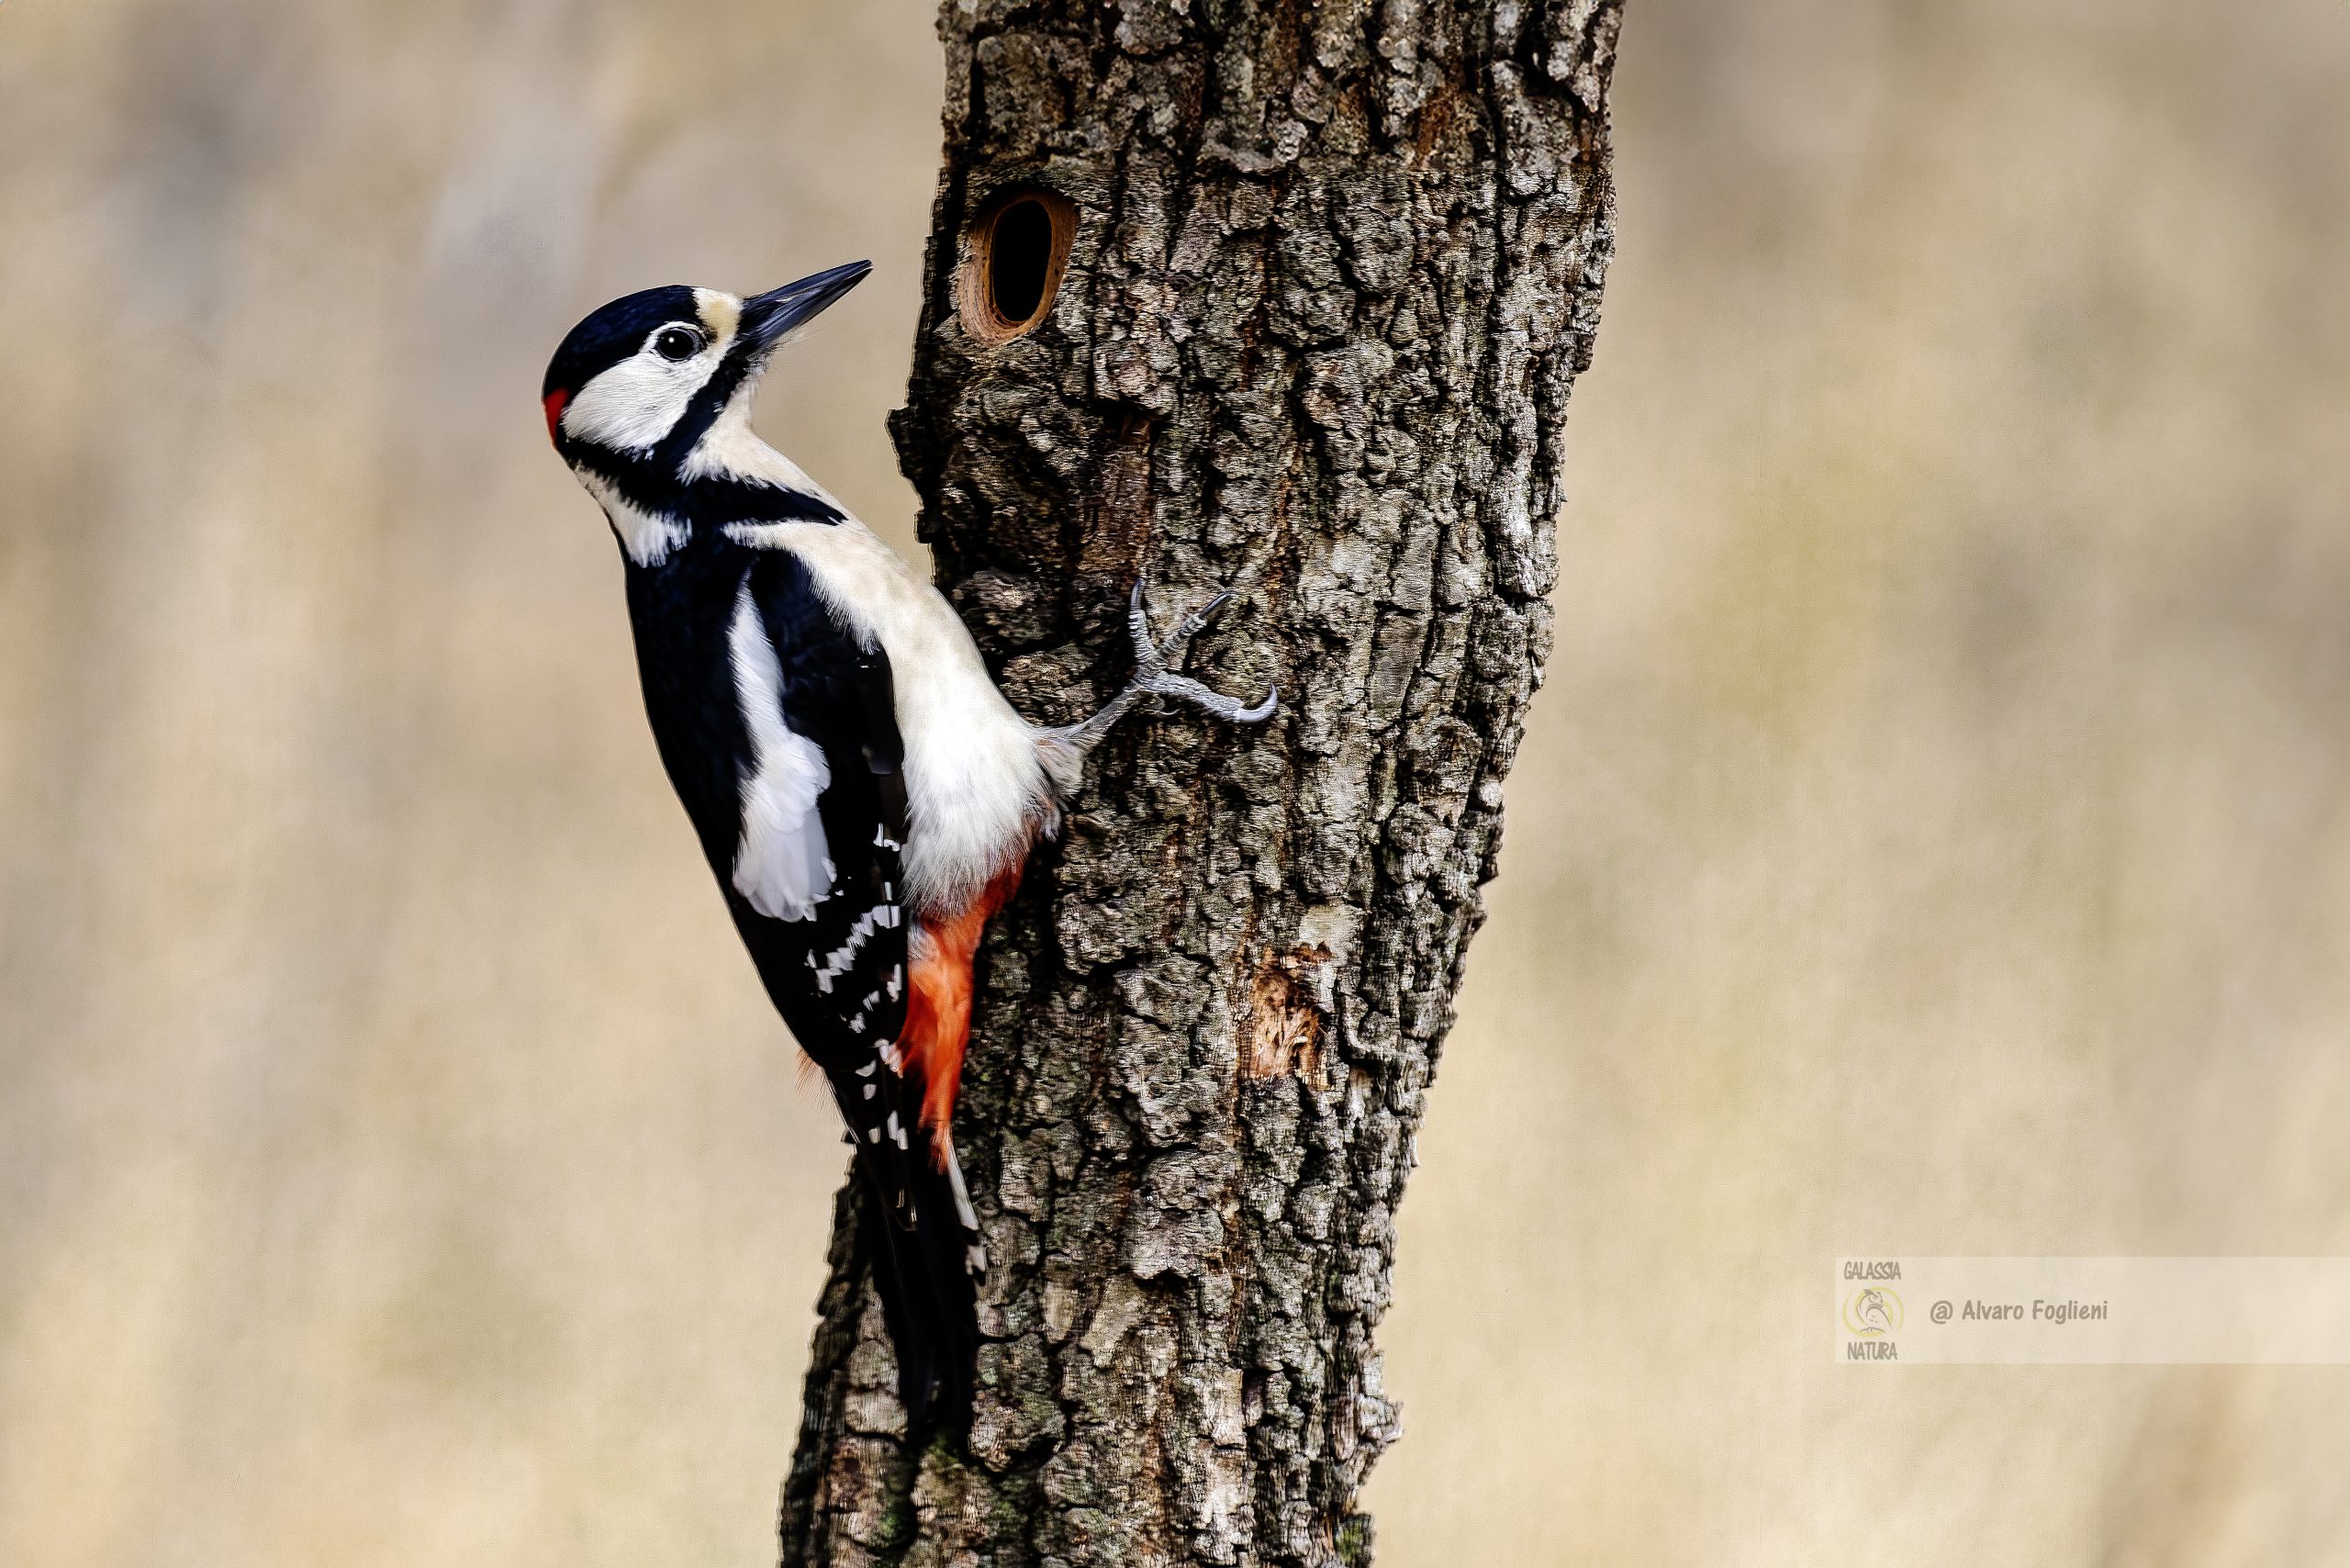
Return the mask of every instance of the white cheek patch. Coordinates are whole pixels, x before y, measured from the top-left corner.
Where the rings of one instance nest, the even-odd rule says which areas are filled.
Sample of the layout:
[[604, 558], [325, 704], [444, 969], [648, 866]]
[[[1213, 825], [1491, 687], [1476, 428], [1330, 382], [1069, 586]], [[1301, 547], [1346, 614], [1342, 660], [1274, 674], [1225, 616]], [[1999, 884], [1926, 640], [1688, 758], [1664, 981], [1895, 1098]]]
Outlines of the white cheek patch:
[[646, 349], [600, 372], [576, 394], [562, 414], [561, 428], [572, 438], [619, 451], [641, 453], [651, 449], [667, 435], [716, 370], [723, 353], [723, 342], [715, 342], [689, 360], [672, 362]]
[[730, 651], [739, 708], [751, 743], [754, 767], [740, 783], [742, 834], [732, 878], [734, 887], [759, 913], [786, 922], [808, 919], [829, 891], [834, 876], [816, 800], [829, 783], [829, 769], [821, 749], [811, 740], [789, 730], [781, 720], [779, 664], [745, 583], [739, 591], [730, 631]]

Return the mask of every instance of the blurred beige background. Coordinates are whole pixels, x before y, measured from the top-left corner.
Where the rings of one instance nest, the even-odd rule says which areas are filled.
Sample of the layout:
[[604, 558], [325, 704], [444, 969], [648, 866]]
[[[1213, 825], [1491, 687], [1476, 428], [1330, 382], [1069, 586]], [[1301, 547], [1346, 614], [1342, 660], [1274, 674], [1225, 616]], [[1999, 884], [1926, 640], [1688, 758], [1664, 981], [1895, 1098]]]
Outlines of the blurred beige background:
[[[1372, 1491], [1386, 1563], [2322, 1565], [2350, 1561], [2350, 1370], [1838, 1368], [1822, 1305], [1839, 1252], [2350, 1252], [2350, 10], [2337, 1], [1634, 2], [1617, 81], [1621, 238], [1595, 368], [1579, 389], [1557, 657], [1512, 797], [1509, 847], [1406, 1204], [1388, 1367], [1408, 1428]], [[0, 0], [0, 1562], [17, 1568], [767, 1562], [840, 1148], [740, 956], [642, 728], [610, 539], [543, 443], [537, 376], [562, 330], [607, 296], [658, 281], [757, 287], [863, 254], [879, 270], [769, 381], [763, 426], [893, 538], [912, 542], [880, 418], [900, 396], [936, 151], [937, 61], [925, 2], [316, 6]]]

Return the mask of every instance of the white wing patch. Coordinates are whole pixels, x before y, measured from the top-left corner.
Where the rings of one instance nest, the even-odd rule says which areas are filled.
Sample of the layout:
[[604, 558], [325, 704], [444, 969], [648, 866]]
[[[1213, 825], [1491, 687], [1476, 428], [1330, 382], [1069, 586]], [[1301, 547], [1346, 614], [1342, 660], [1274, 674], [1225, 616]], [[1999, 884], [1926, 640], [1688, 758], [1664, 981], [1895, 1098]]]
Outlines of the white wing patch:
[[741, 781], [742, 835], [733, 872], [733, 885], [759, 913], [784, 921], [807, 920], [828, 893], [834, 873], [816, 805], [831, 778], [822, 752], [812, 741], [789, 730], [782, 722], [779, 664], [750, 594], [747, 579], [739, 591], [728, 639], [738, 704], [750, 740], [754, 767]]

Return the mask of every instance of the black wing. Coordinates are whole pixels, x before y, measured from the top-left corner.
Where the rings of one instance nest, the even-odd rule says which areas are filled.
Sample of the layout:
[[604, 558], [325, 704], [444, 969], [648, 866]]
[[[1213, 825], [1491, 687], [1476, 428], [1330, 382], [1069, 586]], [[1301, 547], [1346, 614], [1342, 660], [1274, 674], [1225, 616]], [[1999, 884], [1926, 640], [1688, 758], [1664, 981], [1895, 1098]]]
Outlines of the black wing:
[[870, 1234], [876, 1281], [899, 1354], [901, 1393], [914, 1424], [966, 1407], [978, 1341], [974, 1286], [967, 1266], [978, 1243], [945, 1152], [935, 1155], [920, 1118], [921, 1085], [900, 1075], [896, 1048], [907, 1006], [909, 925], [900, 862], [907, 831], [907, 800], [890, 666], [883, 648], [865, 645], [819, 596], [806, 565], [785, 548], [762, 552], [750, 568], [749, 593], [777, 655], [783, 722], [822, 751], [830, 778], [816, 801], [833, 874], [829, 888], [808, 919], [789, 922], [763, 916], [730, 889], [737, 920], [771, 996], [799, 1041], [829, 1081], [878, 1204], [879, 1222]]
[[817, 594], [805, 565], [786, 550], [762, 551], [750, 566], [747, 588], [777, 658], [782, 722], [822, 750], [829, 778], [816, 802], [832, 875], [826, 891], [805, 920], [770, 920], [751, 910], [744, 935], [772, 996], [812, 1058], [832, 1076], [849, 1074], [875, 1062], [901, 1031], [906, 1002], [907, 924], [901, 900], [901, 853], [906, 831], [906, 801], [890, 664], [883, 649], [864, 647]]

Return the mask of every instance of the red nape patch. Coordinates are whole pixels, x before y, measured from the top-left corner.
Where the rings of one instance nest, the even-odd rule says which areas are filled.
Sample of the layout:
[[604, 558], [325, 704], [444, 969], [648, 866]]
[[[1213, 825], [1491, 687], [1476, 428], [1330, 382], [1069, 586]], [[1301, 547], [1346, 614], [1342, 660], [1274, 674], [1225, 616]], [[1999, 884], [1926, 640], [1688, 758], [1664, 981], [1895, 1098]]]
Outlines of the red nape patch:
[[550, 439], [559, 444], [560, 439], [559, 420], [571, 397], [570, 392], [559, 389], [546, 394], [543, 401]]

